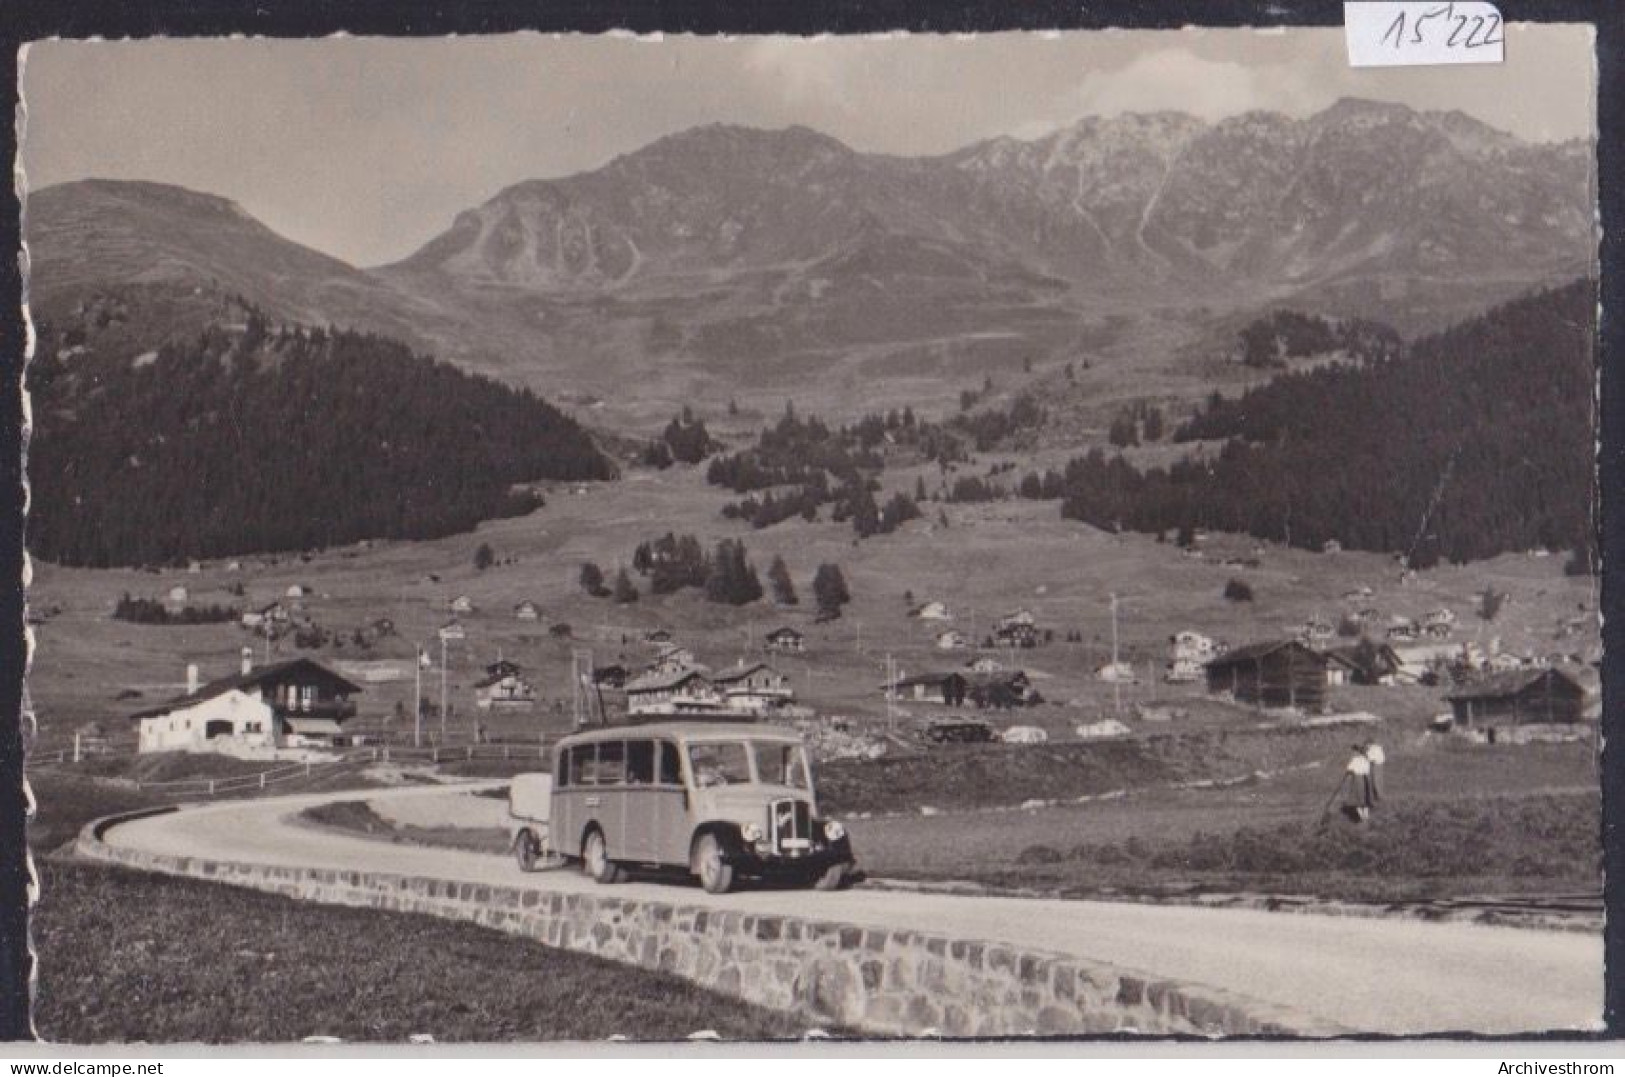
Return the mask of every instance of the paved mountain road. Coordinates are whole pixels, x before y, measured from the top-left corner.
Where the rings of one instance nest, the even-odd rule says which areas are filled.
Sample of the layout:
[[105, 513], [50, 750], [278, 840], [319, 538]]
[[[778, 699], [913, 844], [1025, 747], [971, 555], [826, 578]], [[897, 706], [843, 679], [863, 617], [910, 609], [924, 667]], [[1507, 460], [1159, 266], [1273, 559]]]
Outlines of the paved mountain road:
[[[911, 929], [1073, 955], [1262, 999], [1352, 1030], [1398, 1034], [1457, 1032], [1512, 1033], [1600, 1027], [1603, 1001], [1603, 942], [1587, 933], [1491, 927], [1472, 924], [1120, 903], [952, 895], [856, 889], [834, 893], [747, 890], [717, 897], [677, 883], [634, 882], [614, 888], [623, 897], [816, 918], [854, 925]], [[120, 824], [105, 833], [109, 844], [160, 853], [277, 865], [390, 872], [562, 891], [600, 889], [573, 869], [522, 875], [509, 857], [386, 843], [311, 826], [296, 818], [308, 806], [336, 800], [450, 797], [503, 782], [477, 782], [462, 786], [316, 794], [211, 804]]]

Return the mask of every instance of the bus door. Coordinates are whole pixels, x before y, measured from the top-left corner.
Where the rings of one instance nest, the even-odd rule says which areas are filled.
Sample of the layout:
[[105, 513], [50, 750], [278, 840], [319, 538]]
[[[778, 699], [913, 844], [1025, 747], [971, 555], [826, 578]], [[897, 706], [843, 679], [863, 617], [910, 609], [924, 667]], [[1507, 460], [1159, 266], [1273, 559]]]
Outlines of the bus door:
[[667, 740], [653, 741], [654, 784], [647, 796], [652, 805], [650, 862], [682, 866], [688, 864], [689, 846], [694, 825], [690, 794], [685, 786], [677, 743]]
[[612, 860], [637, 859], [627, 849], [627, 831], [626, 742], [615, 740], [598, 742], [595, 782], [584, 801], [587, 816], [597, 821], [603, 830]]
[[550, 840], [555, 851], [572, 857], [580, 855], [583, 832], [586, 822], [584, 814], [584, 800], [592, 791], [589, 784], [596, 772], [595, 744], [576, 744], [561, 752], [555, 778], [549, 825]]

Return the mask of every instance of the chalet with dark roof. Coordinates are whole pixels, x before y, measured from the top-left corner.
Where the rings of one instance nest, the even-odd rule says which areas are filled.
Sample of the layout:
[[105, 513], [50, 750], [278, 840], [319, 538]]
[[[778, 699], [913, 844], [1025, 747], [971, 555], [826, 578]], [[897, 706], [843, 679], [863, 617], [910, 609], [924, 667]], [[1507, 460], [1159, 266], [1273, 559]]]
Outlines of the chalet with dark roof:
[[1495, 673], [1457, 688], [1444, 697], [1451, 705], [1455, 725], [1462, 728], [1489, 727], [1529, 724], [1569, 724], [1582, 722], [1587, 696], [1584, 686], [1562, 670], [1534, 668]]
[[713, 686], [721, 694], [724, 704], [731, 709], [747, 712], [761, 712], [785, 706], [793, 700], [794, 693], [788, 677], [767, 664], [758, 662], [749, 664], [741, 662], [738, 666], [714, 674], [711, 679]]
[[800, 653], [804, 650], [805, 642], [804, 634], [792, 627], [784, 626], [774, 630], [766, 635], [765, 640], [766, 647], [770, 652], [779, 653]]
[[1229, 693], [1238, 701], [1256, 706], [1276, 708], [1290, 707], [1308, 711], [1319, 711], [1325, 703], [1328, 682], [1325, 656], [1295, 639], [1258, 643], [1236, 648], [1206, 663], [1208, 691]]
[[625, 687], [629, 715], [695, 713], [706, 713], [723, 710], [723, 702], [706, 671], [694, 668], [666, 671], [652, 671], [627, 682]]
[[255, 668], [246, 653], [240, 673], [197, 686], [195, 666], [188, 669], [188, 692], [163, 705], [136, 712], [129, 717], [138, 723], [138, 750], [143, 753], [167, 751], [227, 752], [239, 747], [264, 748], [330, 746], [344, 743], [343, 723], [357, 713], [351, 697], [362, 691], [360, 686], [310, 658], [298, 658]]

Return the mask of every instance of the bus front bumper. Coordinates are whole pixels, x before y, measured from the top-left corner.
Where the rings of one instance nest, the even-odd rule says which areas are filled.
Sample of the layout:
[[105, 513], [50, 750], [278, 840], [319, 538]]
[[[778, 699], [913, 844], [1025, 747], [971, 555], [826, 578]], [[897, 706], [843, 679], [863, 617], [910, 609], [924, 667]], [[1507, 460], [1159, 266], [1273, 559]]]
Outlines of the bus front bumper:
[[849, 839], [844, 837], [838, 841], [816, 843], [806, 850], [798, 853], [785, 853], [761, 852], [742, 843], [725, 852], [723, 860], [737, 871], [751, 876], [774, 877], [811, 876], [821, 874], [830, 867], [841, 864], [851, 865], [855, 863]]

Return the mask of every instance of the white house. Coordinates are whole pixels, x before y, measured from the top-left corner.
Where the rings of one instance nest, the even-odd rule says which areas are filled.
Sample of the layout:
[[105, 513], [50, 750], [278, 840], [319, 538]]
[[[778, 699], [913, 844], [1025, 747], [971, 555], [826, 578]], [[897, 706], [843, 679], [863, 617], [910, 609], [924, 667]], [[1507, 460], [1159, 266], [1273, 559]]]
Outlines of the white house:
[[1184, 630], [1170, 637], [1170, 658], [1176, 662], [1183, 659], [1197, 661], [1199, 665], [1215, 655], [1215, 640], [1192, 630]]
[[291, 612], [282, 602], [274, 602], [259, 609], [244, 612], [241, 617], [241, 626], [251, 629], [279, 629], [291, 623]]
[[997, 620], [995, 625], [995, 629], [1024, 628], [1032, 628], [1036, 626], [1035, 616], [1028, 610], [1023, 608], [1004, 615]]
[[952, 619], [951, 613], [944, 603], [940, 601], [932, 600], [914, 608], [908, 613], [912, 617], [927, 621], [947, 621]]
[[1165, 666], [1165, 680], [1170, 683], [1193, 683], [1202, 679], [1207, 659], [1190, 656], [1179, 656], [1171, 659]]
[[231, 753], [233, 749], [331, 745], [342, 740], [342, 723], [356, 712], [350, 697], [362, 688], [309, 658], [299, 658], [258, 668], [251, 667], [251, 650], [245, 649], [240, 673], [198, 686], [196, 666], [188, 666], [187, 693], [165, 704], [134, 713], [130, 718], [138, 723], [138, 751], [142, 753], [174, 751]]
[[1484, 666], [1484, 656], [1478, 647], [1470, 643], [1436, 643], [1426, 644], [1393, 645], [1391, 649], [1399, 664], [1393, 677], [1400, 683], [1415, 683], [1421, 681], [1428, 672], [1442, 665], [1457, 664], [1476, 669]]
[[969, 642], [963, 632], [956, 629], [950, 629], [937, 634], [935, 641], [935, 647], [939, 650], [947, 651], [964, 649], [969, 646]]
[[188, 588], [182, 585], [178, 585], [171, 588], [168, 593], [168, 601], [173, 604], [183, 604], [188, 601], [189, 595]]
[[528, 600], [523, 600], [514, 607], [514, 616], [518, 621], [535, 622], [539, 620], [541, 615], [540, 610], [535, 602]]
[[450, 601], [449, 608], [453, 614], [470, 614], [474, 612], [476, 607], [468, 595], [464, 594], [457, 596]]
[[521, 669], [515, 662], [500, 660], [487, 666], [483, 677], [475, 684], [476, 706], [483, 710], [500, 710], [530, 708], [536, 701], [536, 690], [524, 677]]
[[306, 597], [309, 593], [309, 589], [299, 584], [293, 584], [288, 587], [285, 593], [285, 597], [290, 598], [301, 598]]
[[139, 723], [138, 753], [174, 751], [199, 752], [223, 750], [227, 740], [248, 747], [271, 747], [274, 716], [271, 706], [256, 694], [232, 689], [187, 706], [142, 718]]
[[1095, 675], [1098, 680], [1110, 683], [1131, 684], [1136, 682], [1136, 676], [1132, 664], [1120, 661], [1113, 663], [1108, 663], [1098, 668]]
[[989, 655], [981, 655], [966, 663], [966, 668], [975, 673], [993, 673], [1003, 671], [1006, 667], [1004, 663], [996, 657]]

